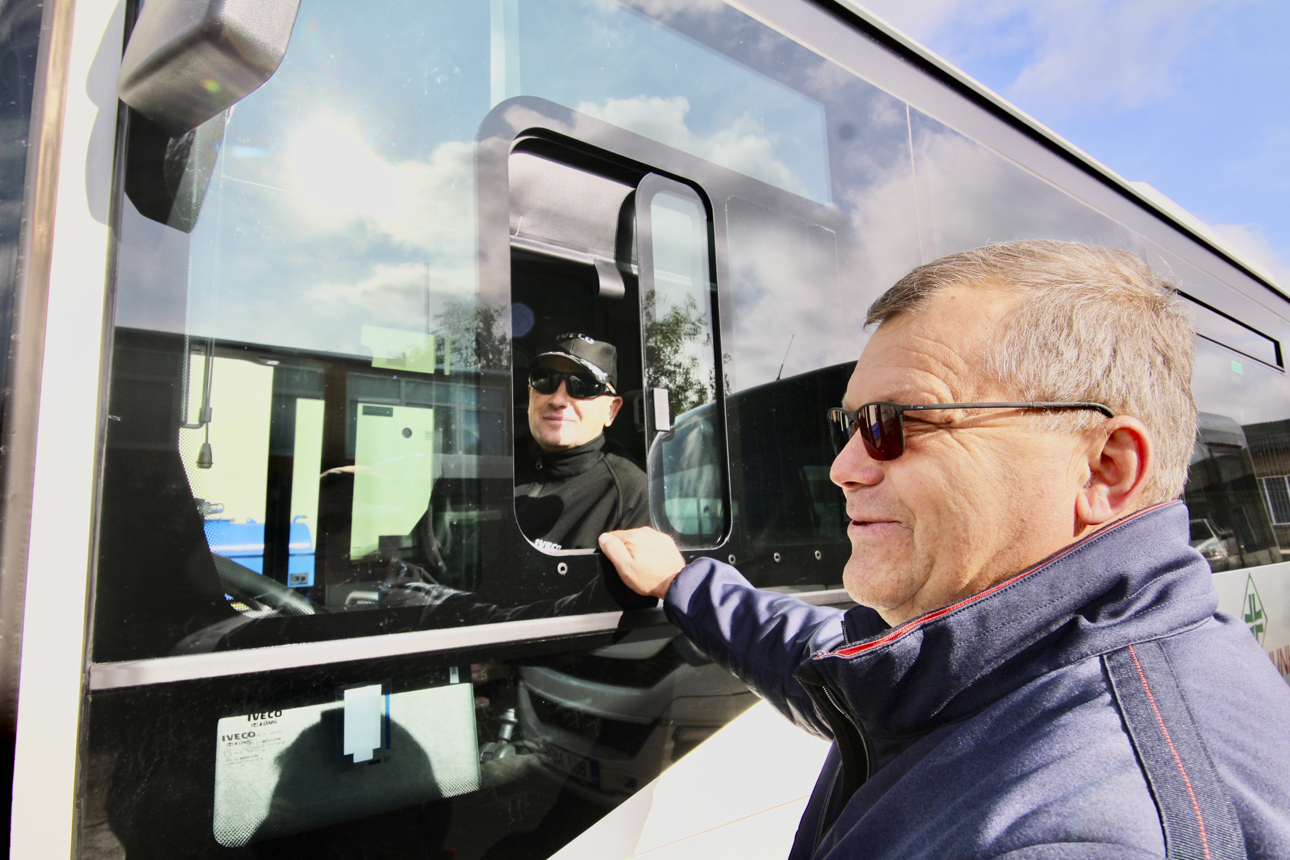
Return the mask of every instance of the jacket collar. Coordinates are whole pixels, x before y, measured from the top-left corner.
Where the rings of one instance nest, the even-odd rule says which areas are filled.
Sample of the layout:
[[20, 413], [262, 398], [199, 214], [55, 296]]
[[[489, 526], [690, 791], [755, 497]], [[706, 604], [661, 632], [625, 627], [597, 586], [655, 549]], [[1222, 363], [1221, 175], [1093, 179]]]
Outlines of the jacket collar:
[[1207, 563], [1189, 544], [1189, 514], [1184, 504], [1173, 502], [1139, 511], [1098, 531], [1032, 567], [976, 595], [889, 629], [874, 610], [857, 606], [844, 617], [847, 644], [834, 651], [816, 653], [797, 670], [799, 679], [828, 685], [871, 735], [892, 738], [920, 733], [978, 711], [1039, 676], [1071, 663], [1201, 623], [1215, 612], [1217, 601]]
[[528, 443], [528, 447], [532, 463], [539, 476], [539, 480], [547, 481], [567, 478], [584, 473], [597, 461], [601, 458], [605, 442], [605, 435], [601, 434], [591, 441], [573, 449], [556, 452], [544, 452], [530, 436]]

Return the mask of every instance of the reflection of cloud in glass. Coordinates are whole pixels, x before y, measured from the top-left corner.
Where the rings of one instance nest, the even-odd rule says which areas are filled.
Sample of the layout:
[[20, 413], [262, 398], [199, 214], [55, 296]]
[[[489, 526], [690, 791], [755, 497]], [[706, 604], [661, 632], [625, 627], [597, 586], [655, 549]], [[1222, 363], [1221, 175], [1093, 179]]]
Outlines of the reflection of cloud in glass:
[[920, 262], [912, 180], [906, 160], [892, 159], [886, 169], [870, 169], [865, 180], [838, 192], [852, 228], [841, 233], [734, 199], [728, 207], [731, 290], [733, 294], [734, 340], [727, 348], [734, 358], [739, 390], [776, 379], [782, 361], [784, 376], [857, 359], [867, 337], [862, 326], [868, 306], [888, 287]]
[[[352, 125], [331, 116], [306, 122], [281, 150], [253, 165], [256, 175], [278, 177], [275, 185], [242, 179], [246, 172], [235, 155], [209, 196], [202, 218], [218, 218], [218, 306], [223, 310], [213, 328], [216, 336], [231, 340], [362, 355], [361, 326], [371, 324], [426, 330], [447, 301], [472, 295], [475, 287], [475, 208], [473, 143], [453, 141], [438, 144], [425, 160], [388, 160], [365, 145]], [[203, 334], [211, 329], [199, 319]]]
[[465, 223], [474, 223], [473, 143], [452, 141], [438, 145], [427, 160], [391, 161], [366, 146], [353, 126], [329, 117], [313, 120], [296, 131], [291, 144], [281, 156], [280, 166], [288, 178], [287, 189], [295, 195], [301, 215], [310, 219], [315, 230], [334, 231], [350, 228], [355, 218], [366, 222], [365, 226], [393, 243], [441, 252], [458, 246], [449, 237]]
[[1113, 247], [1138, 248], [1142, 243], [1110, 219], [983, 146], [918, 113], [913, 114], [915, 168], [919, 186], [920, 215], [933, 239], [932, 259], [985, 244], [1024, 238], [1045, 238], [1077, 241]]
[[738, 198], [731, 198], [727, 206], [730, 290], [733, 296], [734, 339], [729, 348], [735, 359], [738, 388], [744, 389], [776, 379], [781, 362], [787, 375], [856, 358], [856, 340], [845, 335], [855, 316], [844, 304], [838, 269], [838, 238], [835, 231]]
[[[623, 125], [649, 137], [656, 130], [669, 136], [664, 142], [721, 164], [716, 155], [737, 159], [736, 168], [776, 185], [787, 174], [792, 184], [781, 185], [818, 201], [828, 201], [830, 191], [824, 107], [819, 101], [625, 6], [586, 0], [518, 0], [519, 90], [515, 93], [540, 97], [565, 106], [596, 105], [605, 111], [614, 106], [626, 120], [646, 121], [642, 126]], [[652, 4], [645, 9], [693, 25], [709, 20], [751, 22], [747, 17], [715, 3], [672, 14], [674, 3]], [[752, 21], [757, 37], [776, 45], [786, 42]], [[660, 112], [658, 117], [641, 116], [640, 107]], [[686, 120], [679, 128], [676, 119], [683, 114]]]
[[602, 105], [584, 102], [576, 107], [581, 112], [795, 193], [807, 195], [809, 191], [791, 169], [777, 158], [773, 142], [759, 131], [761, 125], [749, 112], [736, 117], [730, 126], [702, 136], [696, 135], [687, 124], [686, 117], [692, 106], [684, 96], [668, 98], [638, 96], [628, 99], [610, 99]]

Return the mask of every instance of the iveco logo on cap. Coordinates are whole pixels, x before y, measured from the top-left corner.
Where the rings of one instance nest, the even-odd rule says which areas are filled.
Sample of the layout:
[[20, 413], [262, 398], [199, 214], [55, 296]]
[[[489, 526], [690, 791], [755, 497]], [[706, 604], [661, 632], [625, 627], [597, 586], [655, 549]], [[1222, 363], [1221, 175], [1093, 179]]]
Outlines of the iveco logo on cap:
[[594, 339], [582, 333], [571, 332], [559, 335], [556, 339], [558, 341], [562, 341], [572, 339], [580, 339], [587, 343], [595, 343]]

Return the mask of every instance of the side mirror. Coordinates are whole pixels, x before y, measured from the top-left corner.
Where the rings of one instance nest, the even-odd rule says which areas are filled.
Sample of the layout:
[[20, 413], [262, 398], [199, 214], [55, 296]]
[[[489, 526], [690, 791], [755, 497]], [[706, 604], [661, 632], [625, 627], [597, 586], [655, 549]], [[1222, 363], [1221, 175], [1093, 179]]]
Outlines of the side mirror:
[[267, 81], [278, 67], [286, 51], [299, 7], [299, 0], [148, 0], [138, 17], [124, 54], [117, 85], [121, 100], [177, 138], [223, 112]]

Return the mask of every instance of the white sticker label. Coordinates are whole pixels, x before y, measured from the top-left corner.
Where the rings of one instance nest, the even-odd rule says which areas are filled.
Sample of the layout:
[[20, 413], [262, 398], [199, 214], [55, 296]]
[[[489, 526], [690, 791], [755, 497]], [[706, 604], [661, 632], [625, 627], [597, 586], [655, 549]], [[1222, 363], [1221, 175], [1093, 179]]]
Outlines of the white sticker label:
[[[468, 683], [374, 697], [369, 691], [381, 692], [379, 686], [346, 691], [345, 701], [220, 718], [217, 733], [213, 835], [222, 846], [236, 846], [478, 790], [480, 782], [473, 687]], [[350, 748], [351, 692], [364, 739], [358, 745], [375, 740], [363, 761]], [[371, 728], [373, 703], [377, 714], [375, 736]], [[388, 734], [382, 729], [388, 700]]]
[[385, 699], [382, 689], [378, 684], [349, 690], [344, 691], [344, 754], [353, 756], [354, 763], [371, 761], [374, 751], [383, 747], [382, 737], [385, 717]]

